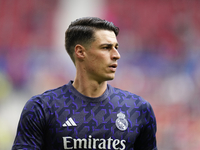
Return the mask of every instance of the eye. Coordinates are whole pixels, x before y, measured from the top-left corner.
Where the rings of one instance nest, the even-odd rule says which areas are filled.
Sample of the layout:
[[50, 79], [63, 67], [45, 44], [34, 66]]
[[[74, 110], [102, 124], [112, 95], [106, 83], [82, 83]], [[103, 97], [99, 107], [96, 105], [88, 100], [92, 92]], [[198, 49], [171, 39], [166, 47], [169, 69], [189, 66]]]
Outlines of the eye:
[[103, 49], [107, 50], [111, 50], [112, 48], [112, 46], [104, 46]]
[[109, 49], [109, 47], [105, 46], [107, 47], [103, 47], [103, 49]]

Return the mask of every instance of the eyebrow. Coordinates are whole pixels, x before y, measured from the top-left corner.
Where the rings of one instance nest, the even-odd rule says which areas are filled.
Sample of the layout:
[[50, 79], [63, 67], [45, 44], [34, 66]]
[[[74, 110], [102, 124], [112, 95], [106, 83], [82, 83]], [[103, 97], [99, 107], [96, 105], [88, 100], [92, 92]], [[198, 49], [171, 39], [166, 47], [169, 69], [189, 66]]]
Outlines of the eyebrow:
[[99, 45], [102, 46], [107, 46], [112, 47], [114, 45], [115, 46], [119, 46], [119, 44], [117, 42], [116, 45], [108, 43], [104, 43], [104, 44]]

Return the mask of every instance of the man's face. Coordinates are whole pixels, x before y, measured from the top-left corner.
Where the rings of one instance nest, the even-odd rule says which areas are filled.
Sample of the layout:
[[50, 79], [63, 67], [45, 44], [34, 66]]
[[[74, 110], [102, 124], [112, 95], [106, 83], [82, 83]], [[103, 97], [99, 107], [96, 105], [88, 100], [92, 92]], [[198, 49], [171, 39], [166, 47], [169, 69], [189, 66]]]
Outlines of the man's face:
[[85, 67], [88, 78], [94, 80], [98, 82], [101, 82], [114, 79], [117, 66], [117, 61], [120, 57], [120, 55], [117, 49], [118, 49], [118, 43], [116, 37], [116, 36], [113, 31], [105, 30], [97, 30], [94, 35], [95, 37], [95, 41], [90, 44], [87, 48], [86, 52]]

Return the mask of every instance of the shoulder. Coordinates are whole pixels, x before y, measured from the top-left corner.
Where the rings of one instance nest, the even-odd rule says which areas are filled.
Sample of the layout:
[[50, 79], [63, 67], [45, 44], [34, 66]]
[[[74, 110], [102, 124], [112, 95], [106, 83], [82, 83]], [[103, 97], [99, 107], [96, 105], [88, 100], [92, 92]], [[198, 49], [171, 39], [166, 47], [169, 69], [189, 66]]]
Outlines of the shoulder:
[[39, 95], [33, 96], [35, 97], [39, 97], [37, 96], [42, 97], [44, 98], [45, 97], [55, 97], [55, 98], [59, 97], [59, 96], [64, 94], [65, 92], [66, 94], [66, 90], [67, 91], [69, 86], [67, 85], [69, 84], [66, 84], [57, 88], [48, 90], [43, 93]]
[[129, 96], [134, 96], [135, 94], [125, 90], [115, 87], [114, 87], [109, 84], [108, 83], [108, 88], [110, 93], [118, 95]]
[[27, 101], [25, 106], [28, 107], [43, 107], [41, 108], [45, 107], [48, 107], [53, 101], [62, 99], [62, 97], [66, 95], [67, 92], [65, 91], [68, 91], [68, 84], [65, 84], [65, 85], [58, 87], [57, 88], [48, 90], [40, 94], [36, 95], [32, 97]]
[[48, 90], [44, 92], [41, 94], [36, 95], [31, 98], [32, 100], [41, 99], [44, 101], [46, 100], [57, 99], [65, 94], [66, 94], [66, 92], [68, 89], [68, 85], [66, 84], [57, 88]]
[[137, 109], [141, 111], [145, 114], [145, 112], [152, 113], [153, 113], [153, 110], [151, 105], [150, 102], [149, 102], [142, 97], [138, 95], [128, 91], [120, 89], [121, 88], [112, 87], [111, 85], [107, 85], [109, 86], [110, 94], [110, 99], [114, 98], [115, 100], [118, 99], [118, 103], [123, 104], [125, 104], [131, 107], [132, 108]]
[[116, 95], [121, 97], [125, 100], [131, 100], [142, 103], [143, 104], [149, 103], [149, 102], [145, 100], [145, 99], [138, 95], [134, 93], [130, 92], [129, 91], [114, 87], [113, 87], [110, 85], [108, 85], [109, 89], [111, 94], [109, 95]]

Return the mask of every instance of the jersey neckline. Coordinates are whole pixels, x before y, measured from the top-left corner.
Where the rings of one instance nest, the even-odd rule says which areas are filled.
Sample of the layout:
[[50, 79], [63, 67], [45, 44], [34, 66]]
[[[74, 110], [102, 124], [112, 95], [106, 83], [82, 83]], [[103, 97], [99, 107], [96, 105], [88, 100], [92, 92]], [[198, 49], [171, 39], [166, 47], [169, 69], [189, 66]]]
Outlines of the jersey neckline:
[[107, 83], [107, 88], [104, 93], [100, 96], [98, 97], [94, 97], [96, 98], [86, 96], [77, 91], [72, 84], [73, 82], [71, 79], [68, 84], [69, 88], [70, 91], [75, 95], [81, 99], [81, 100], [95, 103], [103, 101], [107, 99], [109, 94], [110, 87]]

